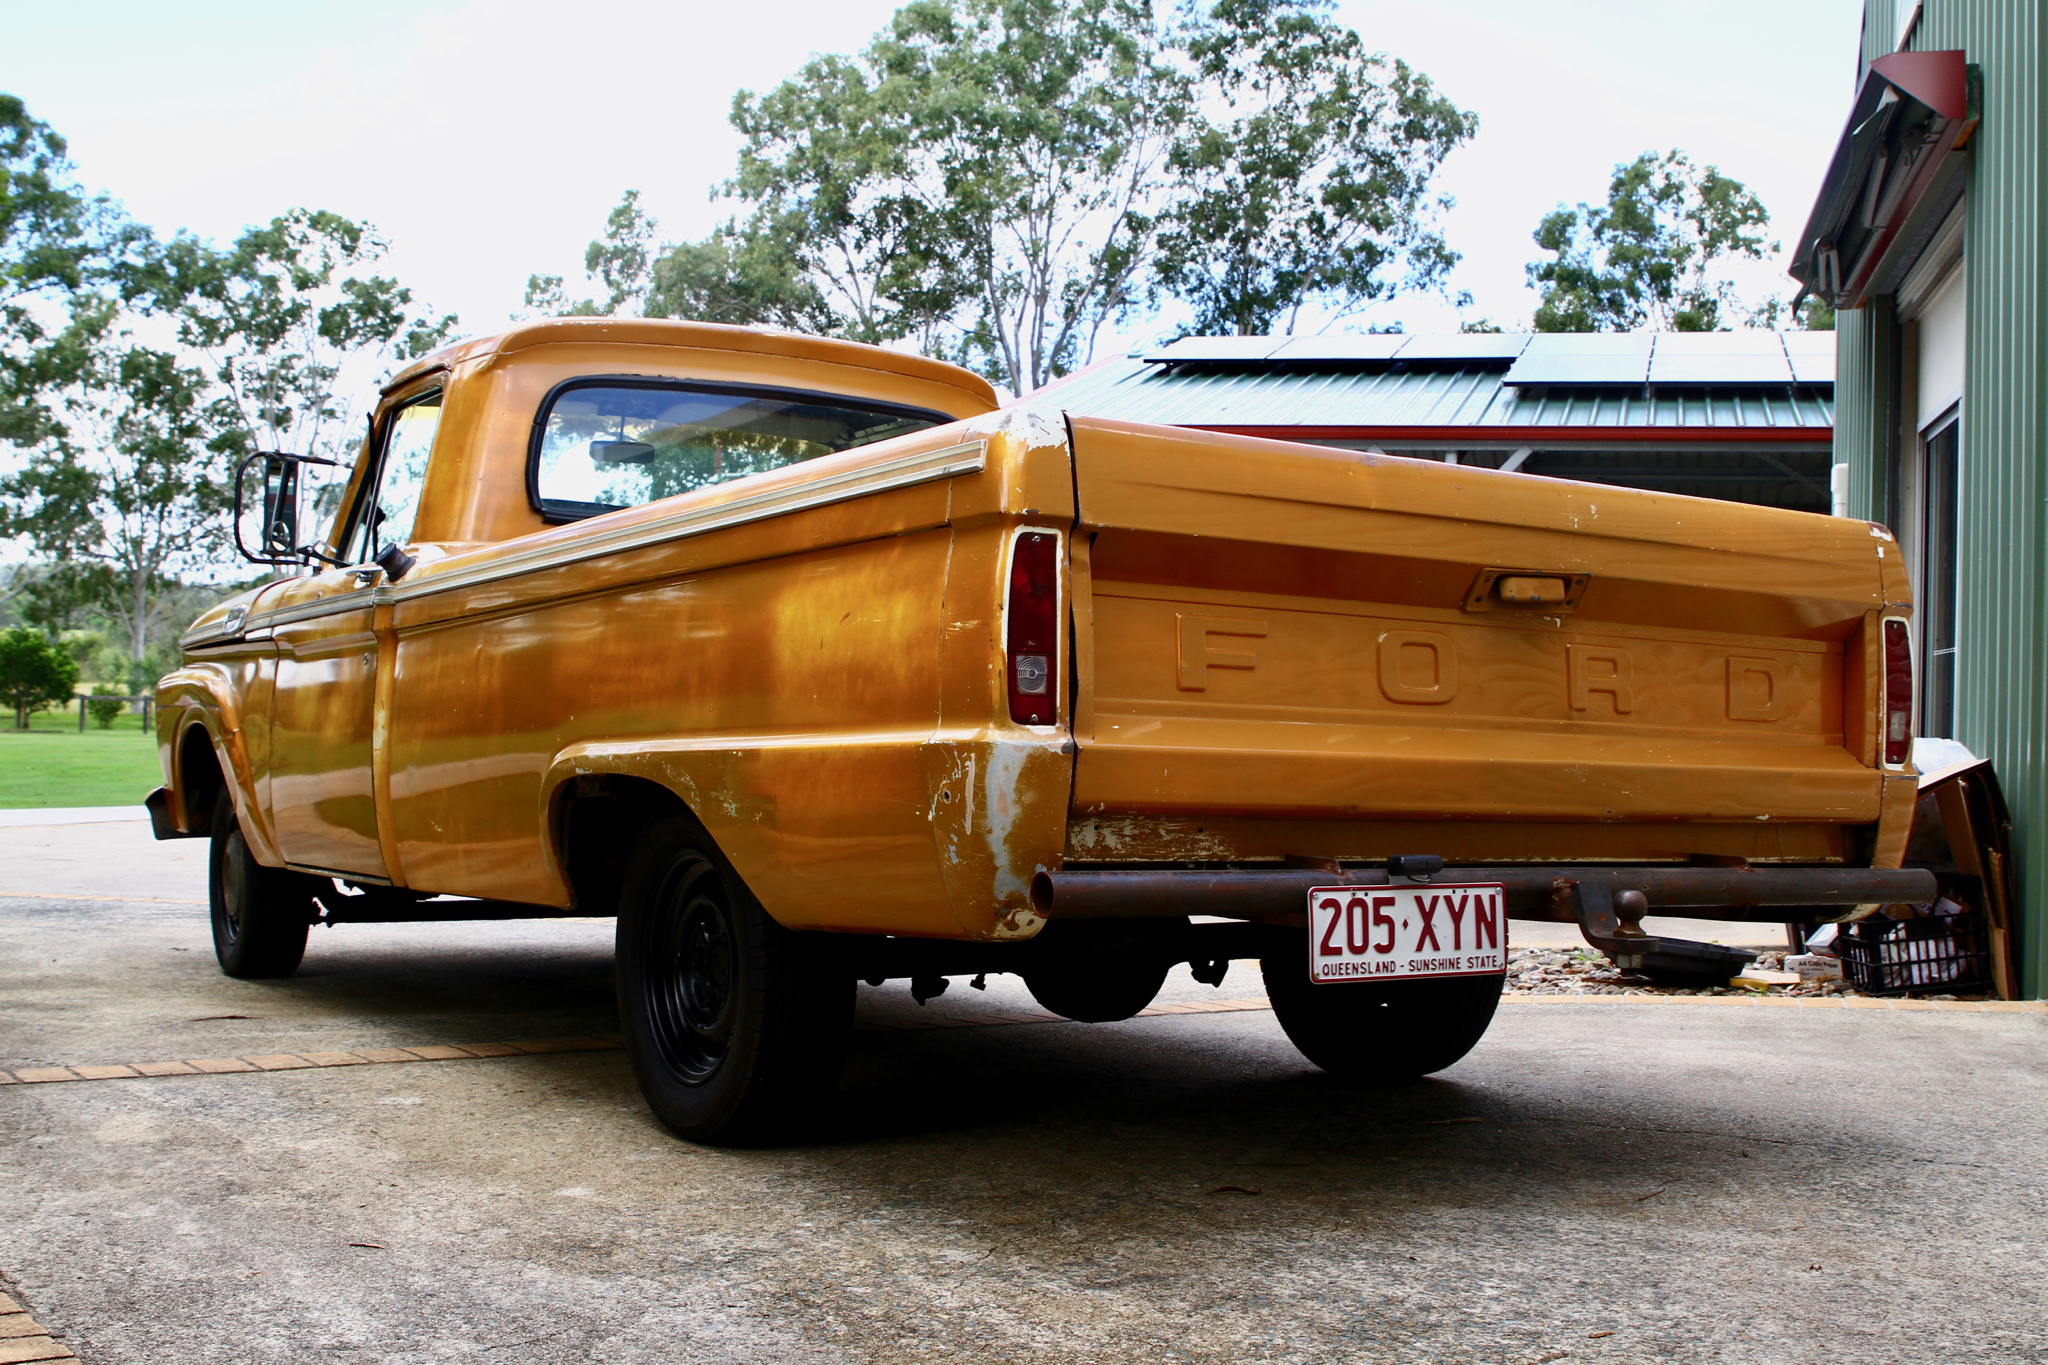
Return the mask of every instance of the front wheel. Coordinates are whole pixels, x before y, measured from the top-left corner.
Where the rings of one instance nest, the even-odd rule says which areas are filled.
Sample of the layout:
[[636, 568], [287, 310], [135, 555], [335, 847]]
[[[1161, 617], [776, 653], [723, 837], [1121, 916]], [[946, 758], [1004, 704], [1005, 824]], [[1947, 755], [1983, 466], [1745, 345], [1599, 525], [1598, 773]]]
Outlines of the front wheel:
[[1407, 981], [1317, 984], [1309, 980], [1305, 948], [1262, 958], [1262, 973], [1275, 1015], [1290, 1040], [1316, 1067], [1336, 1075], [1381, 1084], [1407, 1081], [1447, 1068], [1463, 1058], [1487, 1031], [1506, 980], [1502, 974]]
[[834, 1089], [851, 1028], [855, 980], [824, 961], [813, 943], [775, 923], [749, 894], [695, 821], [680, 815], [652, 820], [635, 841], [620, 894], [616, 955], [619, 1007], [630, 1058], [643, 1095], [656, 1116], [679, 1136], [702, 1143], [735, 1144], [770, 1140], [794, 1129], [825, 1104]]
[[209, 899], [213, 939], [220, 968], [229, 977], [248, 979], [288, 977], [300, 966], [314, 914], [313, 896], [318, 881], [306, 875], [263, 865], [252, 856], [237, 817], [231, 794], [224, 789], [217, 798], [213, 815], [209, 859]]

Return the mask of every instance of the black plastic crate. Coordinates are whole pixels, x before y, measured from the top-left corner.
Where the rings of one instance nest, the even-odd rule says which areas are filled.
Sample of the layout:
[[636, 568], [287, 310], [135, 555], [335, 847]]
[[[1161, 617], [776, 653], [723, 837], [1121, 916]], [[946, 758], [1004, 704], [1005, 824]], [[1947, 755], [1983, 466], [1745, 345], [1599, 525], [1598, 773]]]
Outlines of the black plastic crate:
[[1896, 922], [1881, 915], [1852, 924], [1836, 940], [1845, 982], [1856, 990], [1874, 995], [1973, 993], [1991, 990], [1988, 946], [1977, 911], [1951, 916], [1929, 916]]

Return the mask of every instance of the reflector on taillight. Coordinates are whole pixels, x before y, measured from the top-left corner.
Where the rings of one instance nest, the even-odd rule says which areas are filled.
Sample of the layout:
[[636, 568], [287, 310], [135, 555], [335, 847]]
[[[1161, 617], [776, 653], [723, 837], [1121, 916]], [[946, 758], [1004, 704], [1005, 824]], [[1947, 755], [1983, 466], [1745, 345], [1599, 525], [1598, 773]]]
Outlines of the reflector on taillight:
[[1911, 641], [1907, 622], [1900, 619], [1888, 619], [1883, 622], [1884, 672], [1885, 678], [1883, 760], [1886, 765], [1897, 766], [1906, 764], [1911, 756], [1913, 692]]
[[1045, 533], [1027, 533], [1018, 537], [1013, 547], [1007, 618], [1007, 676], [1010, 716], [1018, 724], [1053, 725], [1056, 716], [1054, 664], [1058, 654], [1058, 536]]

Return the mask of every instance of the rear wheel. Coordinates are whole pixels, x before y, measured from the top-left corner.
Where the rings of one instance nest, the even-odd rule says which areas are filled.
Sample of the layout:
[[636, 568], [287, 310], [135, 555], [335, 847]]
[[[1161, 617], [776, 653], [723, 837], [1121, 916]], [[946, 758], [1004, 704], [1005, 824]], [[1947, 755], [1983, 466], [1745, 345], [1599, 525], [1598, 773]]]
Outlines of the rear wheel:
[[835, 1087], [851, 1028], [855, 983], [848, 973], [833, 970], [811, 942], [775, 923], [749, 894], [694, 820], [678, 815], [652, 820], [635, 841], [621, 890], [616, 951], [619, 1005], [631, 1062], [644, 1097], [657, 1117], [681, 1137], [706, 1143], [736, 1144], [769, 1140], [788, 1134], [824, 1107]]
[[250, 852], [229, 793], [223, 789], [214, 807], [209, 862], [209, 898], [214, 945], [221, 970], [230, 977], [249, 979], [286, 977], [300, 966], [314, 914], [313, 896], [319, 882], [307, 875], [260, 865]]
[[1487, 1031], [1504, 985], [1504, 974], [1411, 981], [1316, 984], [1309, 979], [1304, 948], [1265, 956], [1261, 971], [1277, 1018], [1290, 1040], [1316, 1067], [1339, 1076], [1376, 1083], [1406, 1081], [1447, 1068], [1463, 1058]]

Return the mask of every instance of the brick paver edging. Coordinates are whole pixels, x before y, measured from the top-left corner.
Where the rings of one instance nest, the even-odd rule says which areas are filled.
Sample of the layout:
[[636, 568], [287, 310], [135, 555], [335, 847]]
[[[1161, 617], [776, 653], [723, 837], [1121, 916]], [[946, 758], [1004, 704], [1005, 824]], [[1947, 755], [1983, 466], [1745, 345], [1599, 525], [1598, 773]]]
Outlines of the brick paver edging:
[[0, 1085], [278, 1071], [348, 1066], [463, 1060], [571, 1052], [617, 1051], [624, 1045], [618, 1038], [576, 1038], [572, 1039], [502, 1043], [438, 1044], [409, 1047], [277, 1054], [121, 1064], [20, 1068], [0, 1072]]
[[1618, 995], [1554, 993], [1507, 993], [1502, 996], [1503, 1003], [1514, 1001], [1530, 1003], [1656, 1003], [1809, 1008], [1967, 1012], [2048, 1013], [2048, 1001], [1947, 1001], [1873, 997], [1769, 996], [1758, 993], [1720, 996], [1687, 996], [1656, 994]]
[[[22, 1068], [0, 1072], [0, 1085], [150, 1078], [186, 1075], [263, 1072], [347, 1066], [464, 1060], [554, 1053], [617, 1051], [623, 1042], [615, 1037], [497, 1043], [444, 1044], [337, 1052], [286, 1053], [162, 1062]], [[1828, 997], [1511, 994], [1502, 996], [1502, 1003], [1682, 1004], [1821, 1009], [1895, 1010], [2048, 1014], [2048, 1001], [1987, 1002]], [[1039, 1011], [962, 1016], [933, 1013], [923, 1018], [860, 1024], [860, 1031], [904, 1031], [1066, 1022], [1063, 1016]], [[1265, 996], [1230, 1000], [1159, 1004], [1142, 1011], [1139, 1017], [1270, 1010]], [[0, 1365], [8, 1365], [9, 1358], [0, 1347]]]
[[22, 1306], [5, 1293], [0, 1293], [0, 1365], [55, 1360], [75, 1359], [74, 1353], [37, 1324]]

